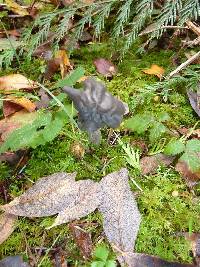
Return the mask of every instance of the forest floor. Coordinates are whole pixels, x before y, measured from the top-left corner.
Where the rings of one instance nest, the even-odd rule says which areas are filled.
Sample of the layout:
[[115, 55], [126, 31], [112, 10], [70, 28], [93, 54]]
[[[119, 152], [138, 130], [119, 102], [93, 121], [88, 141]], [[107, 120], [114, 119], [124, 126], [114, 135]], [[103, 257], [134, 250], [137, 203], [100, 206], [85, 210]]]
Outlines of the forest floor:
[[[199, 216], [200, 209], [197, 199], [200, 193], [199, 187], [189, 188], [183, 177], [177, 172], [173, 166], [160, 166], [150, 174], [146, 175], [139, 173], [131, 166], [126, 161], [122, 147], [115, 139], [115, 135], [108, 129], [102, 129], [102, 141], [99, 146], [90, 144], [87, 135], [83, 132], [74, 132], [71, 126], [67, 124], [56, 139], [29, 151], [27, 164], [21, 170], [11, 167], [5, 163], [0, 163], [0, 185], [5, 189], [0, 191], [0, 204], [6, 203], [4, 194], [5, 190], [10, 200], [20, 195], [36, 181], [40, 178], [60, 171], [69, 173], [77, 171], [77, 179], [91, 179], [95, 181], [100, 181], [102, 177], [123, 167], [127, 167], [130, 175], [143, 191], [140, 191], [130, 179], [131, 190], [135, 193], [142, 220], [135, 247], [136, 252], [154, 255], [166, 260], [192, 263], [190, 243], [179, 233], [200, 231]], [[151, 114], [156, 116], [162, 112], [167, 112], [170, 118], [165, 124], [171, 131], [183, 128], [191, 129], [199, 119], [190, 104], [184, 88], [178, 86], [169, 91], [166, 99], [159, 95], [147, 99], [145, 86], [159, 81], [158, 77], [145, 74], [142, 70], [150, 68], [153, 63], [164, 68], [167, 74], [175, 68], [173, 62], [174, 50], [156, 49], [141, 54], [137, 53], [139, 43], [132, 47], [118, 67], [118, 73], [111, 79], [106, 78], [97, 72], [93, 62], [95, 58], [105, 58], [115, 63], [115, 54], [116, 49], [111, 42], [98, 42], [85, 45], [71, 54], [70, 59], [76, 67], [82, 66], [85, 70], [85, 75], [97, 77], [105, 82], [109, 92], [128, 104], [130, 111], [125, 119], [137, 114]], [[20, 217], [15, 230], [11, 235], [0, 247], [0, 257], [3, 258], [10, 255], [22, 255], [26, 261], [37, 257], [39, 266], [52, 267], [52, 254], [56, 251], [52, 249], [61, 247], [67, 254], [67, 261], [70, 266], [81, 266], [86, 263], [74, 241], [68, 225], [64, 224], [48, 230], [44, 228], [52, 223], [53, 218], [28, 218]], [[134, 149], [139, 148], [141, 157], [149, 155], [153, 151], [155, 143], [150, 141], [148, 132], [140, 134], [127, 130], [123, 124], [115, 130], [124, 144], [130, 144]], [[94, 247], [100, 239], [107, 243], [103, 233], [101, 213], [94, 212], [77, 223], [85, 225], [84, 229], [91, 234]], [[0, 76], [7, 75], [11, 73], [21, 73], [33, 80], [37, 81], [44, 63], [37, 58], [31, 61], [22, 63], [19, 68], [10, 68], [0, 71]], [[78, 142], [85, 151], [84, 157], [78, 159], [72, 151], [72, 147]], [[39, 247], [50, 248], [50, 252], [44, 257], [45, 251], [38, 256]], [[169, 133], [164, 133], [162, 138], [170, 141]], [[54, 81], [58, 80], [59, 74], [54, 75]], [[183, 52], [181, 60], [186, 60]]]

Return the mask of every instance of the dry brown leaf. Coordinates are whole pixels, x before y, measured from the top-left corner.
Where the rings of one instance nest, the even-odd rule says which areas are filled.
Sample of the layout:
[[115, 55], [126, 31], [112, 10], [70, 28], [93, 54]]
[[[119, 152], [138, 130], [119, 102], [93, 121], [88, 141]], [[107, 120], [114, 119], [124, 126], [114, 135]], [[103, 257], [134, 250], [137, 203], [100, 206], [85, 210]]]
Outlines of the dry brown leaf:
[[140, 253], [131, 253], [124, 255], [125, 260], [126, 258], [126, 266], [131, 267], [197, 267], [196, 265], [192, 264], [184, 264], [176, 262], [169, 262], [159, 258], [159, 257], [149, 255]]
[[22, 97], [18, 98], [13, 96], [9, 96], [8, 99], [9, 101], [18, 105], [19, 105], [25, 109], [30, 112], [34, 111], [36, 109], [36, 105], [30, 100], [24, 97]]
[[150, 68], [148, 69], [142, 70], [145, 74], [154, 75], [155, 75], [159, 78], [161, 78], [163, 75], [165, 71], [164, 68], [161, 67], [155, 64], [152, 64]]
[[66, 52], [65, 50], [60, 50], [56, 52], [55, 58], [61, 59], [60, 60], [60, 64], [61, 76], [63, 79], [68, 71], [73, 69], [73, 68], [70, 62]]
[[36, 82], [33, 81], [28, 79], [24, 76], [20, 74], [11, 74], [9, 75], [0, 77], [0, 91], [3, 91], [3, 93], [8, 94], [10, 93], [10, 91], [18, 90], [23, 89], [33, 90], [33, 89], [38, 87]]
[[112, 77], [117, 74], [117, 67], [111, 62], [110, 61], [103, 58], [99, 58], [94, 60], [94, 64], [98, 72], [103, 75], [107, 77]]
[[4, 117], [7, 117], [18, 111], [23, 109], [23, 107], [17, 104], [13, 103], [9, 101], [3, 101], [3, 113]]
[[192, 172], [190, 169], [188, 165], [185, 161], [178, 160], [177, 164], [176, 164], [175, 168], [181, 175], [185, 180], [188, 186], [190, 187], [194, 186], [200, 182], [200, 172]]
[[128, 173], [127, 169], [123, 168], [120, 171], [112, 173], [106, 176], [100, 181], [101, 191], [101, 202], [99, 206], [99, 209], [103, 216], [104, 221], [103, 225], [105, 233], [109, 241], [113, 247], [116, 252], [121, 252], [121, 260], [123, 263], [123, 254], [125, 254], [133, 251], [134, 246], [138, 231], [141, 219], [141, 216], [138, 209], [137, 204], [130, 189], [128, 181]]
[[39, 113], [35, 112], [30, 113], [23, 109], [24, 110], [19, 111], [15, 113], [11, 116], [5, 118], [1, 120], [0, 121], [0, 135], [2, 140], [5, 141], [8, 136], [16, 129], [21, 127], [24, 125], [32, 122], [37, 118], [38, 114]]
[[5, 2], [8, 8], [13, 12], [19, 15], [24, 16], [29, 15], [28, 11], [24, 8], [22, 7], [13, 0], [5, 0]]
[[87, 232], [78, 225], [74, 223], [70, 223], [69, 228], [71, 231], [74, 238], [74, 240], [81, 252], [81, 253], [85, 259], [89, 259], [91, 257], [92, 249], [92, 242], [90, 233]]
[[175, 157], [165, 155], [165, 154], [160, 153], [155, 155], [150, 156], [146, 156], [144, 157], [140, 160], [141, 172], [143, 175], [147, 175], [147, 174], [155, 172], [157, 168], [161, 165], [164, 166], [168, 166], [173, 162], [174, 158]]
[[17, 216], [15, 215], [10, 214], [6, 213], [4, 213], [0, 215], [0, 244], [1, 244], [11, 235], [15, 228], [15, 223], [17, 219]]

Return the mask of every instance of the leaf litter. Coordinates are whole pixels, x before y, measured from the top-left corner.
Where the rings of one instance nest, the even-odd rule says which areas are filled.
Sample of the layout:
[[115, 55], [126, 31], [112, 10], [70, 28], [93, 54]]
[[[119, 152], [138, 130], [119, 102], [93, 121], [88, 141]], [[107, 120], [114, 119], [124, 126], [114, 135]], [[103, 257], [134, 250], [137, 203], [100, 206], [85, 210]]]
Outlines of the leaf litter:
[[103, 225], [105, 233], [114, 250], [120, 252], [119, 260], [124, 261], [123, 253], [131, 252], [133, 250], [141, 219], [137, 204], [131, 191], [128, 182], [128, 173], [127, 169], [123, 168], [120, 171], [112, 173], [106, 176], [98, 183], [91, 180], [85, 180], [75, 181], [75, 173], [68, 174], [66, 173], [57, 173], [40, 179], [29, 189], [26, 192], [9, 203], [0, 207], [4, 212], [16, 215], [30, 217], [40, 217], [54, 215], [58, 213], [58, 215], [54, 222], [49, 228], [83, 217], [97, 209], [102, 213], [104, 222]]

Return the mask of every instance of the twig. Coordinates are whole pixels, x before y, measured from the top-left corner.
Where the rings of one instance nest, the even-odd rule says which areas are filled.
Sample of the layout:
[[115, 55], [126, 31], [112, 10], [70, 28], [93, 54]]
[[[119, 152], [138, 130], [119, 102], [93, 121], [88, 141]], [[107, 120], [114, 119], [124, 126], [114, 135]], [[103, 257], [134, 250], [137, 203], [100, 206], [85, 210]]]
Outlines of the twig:
[[176, 26], [166, 25], [167, 26], [162, 26], [159, 28], [153, 29], [153, 28], [148, 30], [148, 26], [147, 29], [141, 32], [138, 36], [142, 36], [146, 34], [148, 34], [152, 32], [157, 31], [161, 29], [177, 29], [175, 30], [182, 29], [187, 29], [188, 31], [189, 27], [180, 26]]
[[190, 30], [191, 30], [199, 36], [200, 36], [200, 27], [196, 26], [193, 22], [189, 21], [187, 21], [186, 24]]
[[199, 58], [200, 54], [200, 51], [198, 52], [194, 55], [191, 57], [186, 61], [179, 66], [167, 76], [167, 80], [168, 79], [172, 77], [176, 74], [180, 72], [181, 70], [185, 68], [193, 62], [198, 58]]

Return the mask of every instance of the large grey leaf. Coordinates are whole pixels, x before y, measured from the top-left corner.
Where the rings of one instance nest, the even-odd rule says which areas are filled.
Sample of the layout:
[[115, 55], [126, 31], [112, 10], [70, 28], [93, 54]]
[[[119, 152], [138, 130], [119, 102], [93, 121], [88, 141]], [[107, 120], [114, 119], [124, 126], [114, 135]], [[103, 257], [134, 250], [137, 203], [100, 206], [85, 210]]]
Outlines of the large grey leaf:
[[52, 175], [42, 178], [34, 184], [34, 186], [8, 204], [0, 207], [1, 209], [9, 213], [21, 216], [34, 217], [39, 217], [53, 215], [59, 213], [68, 207], [72, 207], [84, 198], [85, 191], [89, 192], [91, 186], [95, 183], [89, 180], [75, 182], [75, 173], [70, 174], [64, 173], [57, 173]]
[[77, 190], [76, 189], [77, 195], [73, 198], [75, 199], [71, 199], [71, 204], [62, 210], [58, 215], [54, 223], [50, 228], [51, 228], [58, 225], [69, 222], [76, 219], [80, 219], [80, 218], [85, 216], [92, 212], [98, 207], [99, 203], [98, 194], [99, 188], [99, 184], [94, 182], [91, 180], [83, 180], [85, 181], [80, 181], [76, 182], [76, 186]]
[[101, 202], [99, 208], [100, 212], [103, 214], [104, 222], [103, 224], [105, 233], [109, 241], [113, 246], [116, 251], [121, 251], [125, 253], [131, 252], [133, 250], [135, 242], [139, 228], [141, 217], [135, 200], [129, 186], [128, 181], [128, 173], [127, 169], [123, 168], [120, 171], [111, 173], [103, 178], [100, 183], [101, 187]]

